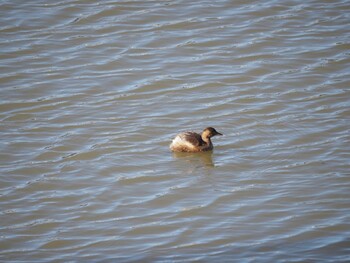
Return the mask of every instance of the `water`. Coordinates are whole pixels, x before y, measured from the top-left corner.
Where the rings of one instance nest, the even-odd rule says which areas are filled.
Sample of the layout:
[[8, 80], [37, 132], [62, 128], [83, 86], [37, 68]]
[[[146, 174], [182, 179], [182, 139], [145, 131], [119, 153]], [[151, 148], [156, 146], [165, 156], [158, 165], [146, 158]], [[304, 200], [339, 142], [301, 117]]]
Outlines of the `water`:
[[[0, 257], [1, 261], [40, 262], [92, 261], [145, 262], [282, 262], [346, 262], [350, 255], [350, 170], [349, 159], [350, 133], [349, 46], [350, 7], [348, 1], [144, 1], [0, 1], [0, 8], [0, 92], [1, 146], [0, 187]], [[200, 130], [211, 125], [226, 136], [213, 138], [215, 149], [212, 154], [171, 154], [168, 147], [173, 136], [184, 130]]]

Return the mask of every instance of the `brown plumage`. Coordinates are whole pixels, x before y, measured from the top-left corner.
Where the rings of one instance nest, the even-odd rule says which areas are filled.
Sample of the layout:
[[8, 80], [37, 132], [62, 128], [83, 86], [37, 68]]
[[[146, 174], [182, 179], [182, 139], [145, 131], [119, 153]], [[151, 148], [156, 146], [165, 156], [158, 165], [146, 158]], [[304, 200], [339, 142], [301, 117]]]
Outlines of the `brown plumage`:
[[193, 132], [184, 132], [177, 135], [174, 139], [170, 145], [170, 147], [171, 151], [176, 152], [196, 152], [209, 151], [213, 149], [213, 145], [210, 138], [216, 135], [222, 135], [222, 134], [218, 132], [213, 128], [209, 127], [205, 129], [204, 130], [201, 135], [197, 133]]

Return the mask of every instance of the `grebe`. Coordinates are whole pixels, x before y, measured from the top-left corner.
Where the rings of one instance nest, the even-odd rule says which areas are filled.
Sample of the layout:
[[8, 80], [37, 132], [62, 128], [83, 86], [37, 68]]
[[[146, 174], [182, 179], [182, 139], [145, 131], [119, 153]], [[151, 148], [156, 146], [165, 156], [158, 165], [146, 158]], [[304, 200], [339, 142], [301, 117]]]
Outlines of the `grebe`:
[[213, 150], [213, 145], [210, 138], [216, 135], [222, 135], [222, 134], [218, 132], [213, 128], [212, 127], [208, 127], [203, 130], [203, 131], [201, 135], [197, 133], [193, 132], [184, 132], [177, 135], [174, 139], [170, 145], [170, 147], [171, 151], [176, 152], [196, 152], [209, 151]]

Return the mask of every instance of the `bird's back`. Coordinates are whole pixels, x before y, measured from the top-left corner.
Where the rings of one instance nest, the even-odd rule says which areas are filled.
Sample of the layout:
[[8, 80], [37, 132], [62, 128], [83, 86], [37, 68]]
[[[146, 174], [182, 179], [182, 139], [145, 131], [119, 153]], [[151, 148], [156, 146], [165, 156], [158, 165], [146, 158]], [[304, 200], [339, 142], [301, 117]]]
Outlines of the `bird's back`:
[[185, 132], [178, 134], [172, 142], [169, 148], [173, 151], [191, 152], [196, 151], [200, 151], [201, 149], [200, 147], [205, 143], [202, 139], [200, 134], [193, 132]]

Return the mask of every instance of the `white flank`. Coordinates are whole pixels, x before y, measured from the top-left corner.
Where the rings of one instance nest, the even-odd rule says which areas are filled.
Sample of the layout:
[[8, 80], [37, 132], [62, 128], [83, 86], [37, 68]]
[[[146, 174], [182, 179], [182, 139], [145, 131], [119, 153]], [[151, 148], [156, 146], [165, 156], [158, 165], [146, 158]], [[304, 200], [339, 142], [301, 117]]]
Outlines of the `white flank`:
[[176, 136], [173, 140], [170, 146], [171, 149], [182, 148], [187, 147], [189, 149], [194, 149], [195, 147], [190, 143], [182, 138], [180, 137], [182, 136]]

